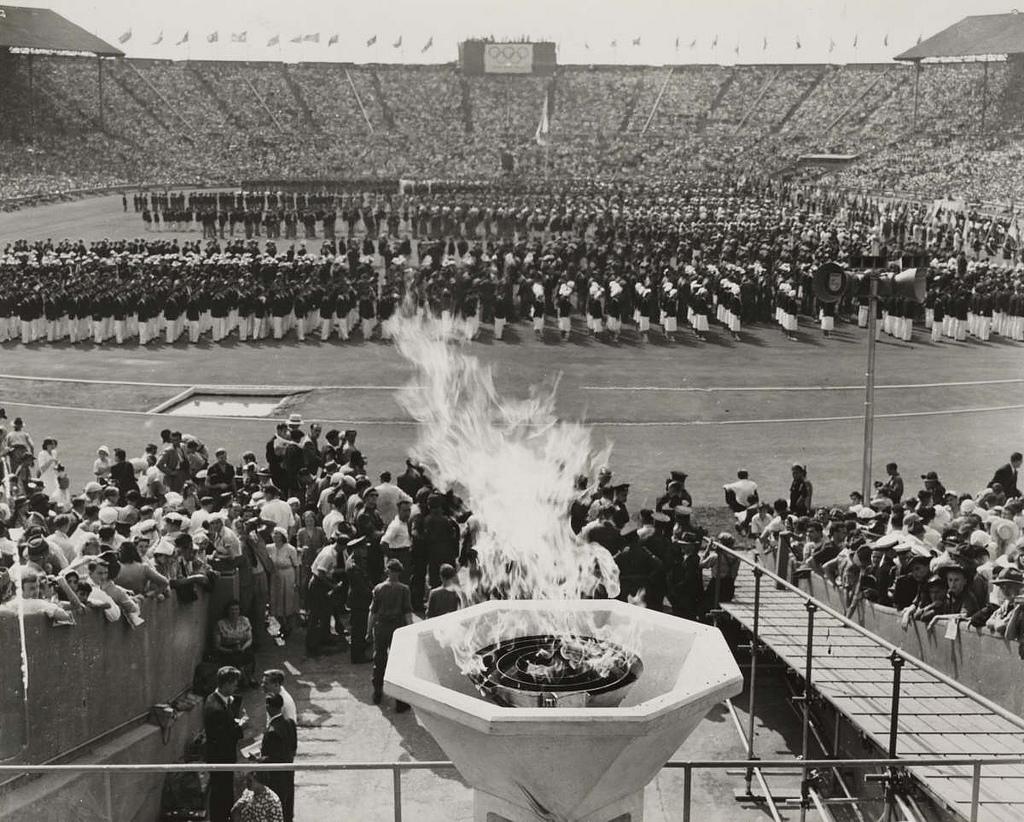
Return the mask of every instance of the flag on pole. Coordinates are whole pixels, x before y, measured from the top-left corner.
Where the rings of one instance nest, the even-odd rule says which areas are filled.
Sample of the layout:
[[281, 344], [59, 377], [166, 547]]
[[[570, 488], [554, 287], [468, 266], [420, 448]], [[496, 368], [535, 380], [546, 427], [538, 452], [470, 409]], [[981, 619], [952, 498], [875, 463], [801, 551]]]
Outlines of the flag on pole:
[[679, 36], [676, 36], [675, 41], [675, 50], [679, 51], [680, 44], [680, 40]]
[[718, 34], [716, 34], [713, 39], [711, 44], [711, 48], [713, 49], [717, 48], [719, 38]]
[[858, 45], [859, 33], [857, 35], [856, 33], [852, 44], [854, 49], [856, 49]]
[[549, 126], [550, 127], [548, 110], [549, 108], [549, 92], [545, 92], [542, 113], [535, 135], [535, 140], [538, 145], [543, 146], [548, 145]]
[[889, 36], [887, 32], [884, 37], [883, 45], [887, 47], [889, 44]]
[[421, 50], [421, 53], [424, 53], [430, 49], [433, 45], [433, 37], [431, 36]]
[[697, 43], [697, 39], [695, 38], [690, 42], [689, 47], [690, 49], [694, 49], [696, 47]]
[[396, 41], [392, 44], [393, 48], [400, 48], [402, 45], [402, 35], [399, 35], [399, 36]]
[[161, 30], [157, 38], [153, 41], [152, 45], [158, 45], [162, 43], [163, 39], [163, 31]]
[[189, 40], [189, 31], [186, 31], [181, 38], [181, 39], [175, 44], [179, 46], [188, 42]]
[[373, 45], [377, 42], [377, 36], [373, 34], [366, 42], [366, 46], [369, 47]]
[[740, 45], [738, 40], [734, 48], [734, 54], [738, 56], [740, 52]]
[[118, 38], [119, 43], [123, 44], [130, 40], [133, 33], [131, 28], [130, 28], [122, 34]]
[[830, 37], [828, 52], [831, 53], [834, 51], [836, 45], [834, 39]]
[[231, 33], [231, 42], [236, 43], [247, 43], [247, 31], [243, 31], [239, 33]]
[[613, 48], [617, 48], [617, 40], [613, 39], [610, 44], [611, 47]]
[[798, 51], [799, 50], [803, 47], [802, 46], [799, 36], [796, 36], [795, 41], [795, 47]]
[[331, 35], [328, 42], [328, 46], [334, 45], [339, 42], [339, 36], [336, 32], [336, 34]]
[[208, 43], [215, 43], [219, 41], [219, 34], [216, 30], [207, 36]]
[[585, 41], [584, 44], [584, 48], [587, 50], [591, 49], [590, 48], [589, 43]]
[[762, 50], [766, 52], [768, 44], [767, 38], [766, 36], [763, 36]]
[[269, 39], [267, 43], [267, 47], [272, 47], [280, 44], [280, 35], [275, 35]]
[[320, 37], [319, 31], [318, 33], [303, 35], [302, 39], [304, 43], [305, 42], [319, 43]]
[[635, 37], [637, 38], [633, 38], [632, 43], [633, 46], [640, 46], [641, 42], [641, 37]]

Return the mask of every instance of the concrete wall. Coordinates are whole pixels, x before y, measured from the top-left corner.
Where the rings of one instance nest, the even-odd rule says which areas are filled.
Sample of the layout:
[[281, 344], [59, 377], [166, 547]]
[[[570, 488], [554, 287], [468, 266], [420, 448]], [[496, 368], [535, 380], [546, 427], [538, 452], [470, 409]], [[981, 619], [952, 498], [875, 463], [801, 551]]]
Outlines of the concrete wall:
[[[951, 640], [944, 638], [945, 624], [941, 623], [930, 632], [924, 622], [913, 622], [904, 632], [895, 609], [862, 601], [852, 617], [867, 629], [912, 655], [920, 659], [1014, 713], [1024, 716], [1024, 689], [1020, 688], [1024, 667], [1018, 641], [1010, 642], [984, 629], [974, 629], [961, 622], [958, 638]], [[813, 576], [798, 583], [804, 590], [841, 613], [846, 613], [846, 594], [823, 578]]]
[[94, 610], [77, 614], [78, 625], [54, 628], [42, 614], [26, 618], [24, 627], [28, 666], [28, 700], [23, 687], [20, 654], [19, 620], [15, 617], [0, 617], [0, 758], [5, 764], [45, 762], [97, 737], [146, 712], [155, 704], [169, 701], [191, 684], [195, 666], [201, 659], [213, 622], [236, 589], [234, 577], [220, 578], [212, 592], [191, 603], [181, 604], [174, 595], [161, 602], [149, 599], [142, 604], [145, 624], [134, 630], [124, 622], [110, 623]]
[[[15, 789], [0, 793], [0, 819], [22, 822], [62, 822], [67, 819], [79, 822], [154, 822], [159, 819], [161, 798], [165, 776], [161, 774], [120, 774], [84, 775], [63, 773], [21, 782]], [[76, 761], [85, 764], [167, 764], [179, 761], [187, 743], [198, 733], [202, 725], [201, 705], [180, 714], [172, 725], [165, 743], [160, 729], [151, 725], [137, 727], [96, 748], [91, 754]]]

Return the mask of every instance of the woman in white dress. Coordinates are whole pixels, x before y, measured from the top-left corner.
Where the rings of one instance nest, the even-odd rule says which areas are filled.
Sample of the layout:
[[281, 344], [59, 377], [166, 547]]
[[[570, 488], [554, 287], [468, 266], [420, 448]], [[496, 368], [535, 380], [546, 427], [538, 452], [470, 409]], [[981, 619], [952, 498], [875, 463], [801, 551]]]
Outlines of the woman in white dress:
[[58, 442], [55, 438], [45, 438], [36, 459], [36, 464], [39, 478], [43, 484], [43, 491], [51, 500], [56, 501], [59, 489], [58, 484], [58, 468], [59, 462], [56, 452]]
[[270, 582], [270, 613], [280, 624], [283, 638], [288, 636], [294, 626], [298, 613], [297, 578], [297, 570], [299, 566], [299, 558], [295, 547], [288, 542], [288, 534], [285, 529], [278, 527], [273, 530], [273, 541], [268, 550], [274, 569]]

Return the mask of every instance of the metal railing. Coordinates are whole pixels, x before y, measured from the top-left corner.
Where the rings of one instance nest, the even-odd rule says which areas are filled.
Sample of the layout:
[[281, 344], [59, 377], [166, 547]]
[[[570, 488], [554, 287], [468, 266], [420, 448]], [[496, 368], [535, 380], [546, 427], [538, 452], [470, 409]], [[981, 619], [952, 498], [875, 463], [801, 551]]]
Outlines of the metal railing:
[[[12, 774], [54, 774], [97, 775], [108, 779], [113, 774], [147, 774], [290, 771], [299, 772], [348, 771], [390, 771], [393, 775], [394, 822], [402, 822], [402, 776], [404, 771], [425, 770], [455, 770], [454, 764], [449, 761], [338, 762], [333, 760], [283, 764], [253, 763], [215, 764], [211, 763], [55, 765], [0, 765], [0, 776]], [[987, 766], [1024, 765], [1024, 756], [1018, 757], [970, 757], [958, 758], [934, 757], [855, 759], [840, 760], [832, 759], [806, 760], [802, 759], [672, 760], [664, 764], [664, 769], [683, 770], [682, 821], [691, 822], [693, 772], [704, 770], [791, 770], [795, 765], [808, 770], [819, 768], [871, 769], [939, 766], [972, 768], [972, 797], [969, 812], [970, 822], [977, 822], [980, 803], [980, 786], [983, 768]]]
[[[808, 760], [811, 717], [811, 692], [814, 669], [814, 626], [816, 612], [826, 614], [888, 652], [893, 672], [892, 680], [887, 760], [869, 760], [887, 769], [886, 775], [881, 777], [890, 814], [896, 803], [900, 772], [912, 767], [934, 763], [917, 759], [898, 759], [898, 743], [902, 668], [909, 663], [1024, 732], [1024, 719], [971, 689], [939, 670], [868, 630], [763, 565], [759, 551], [755, 550], [752, 557], [712, 539], [705, 539], [707, 545], [732, 557], [751, 568], [754, 576], [753, 608], [750, 645], [740, 646], [749, 652], [748, 728], [746, 734], [747, 757], [746, 792], [750, 796], [751, 780], [756, 776], [763, 790], [768, 790], [761, 772], [762, 763], [756, 759], [754, 747], [755, 688], [758, 655], [764, 646], [759, 640], [762, 577], [774, 580], [776, 590], [787, 590], [802, 599], [807, 613], [806, 650], [804, 664], [802, 693], [793, 699], [802, 706], [801, 741], [801, 822], [812, 805], [809, 776], [814, 764]], [[947, 759], [939, 761], [973, 766], [970, 820], [976, 822], [980, 796], [980, 760], [958, 760]], [[715, 569], [713, 607], [709, 613], [715, 621], [725, 613], [720, 607], [721, 578]], [[834, 768], [846, 765], [846, 760], [827, 760], [825, 767]], [[1024, 757], [998, 760], [1001, 764], [1023, 764]], [[780, 547], [780, 554], [789, 554]], [[788, 559], [779, 563], [788, 566]]]

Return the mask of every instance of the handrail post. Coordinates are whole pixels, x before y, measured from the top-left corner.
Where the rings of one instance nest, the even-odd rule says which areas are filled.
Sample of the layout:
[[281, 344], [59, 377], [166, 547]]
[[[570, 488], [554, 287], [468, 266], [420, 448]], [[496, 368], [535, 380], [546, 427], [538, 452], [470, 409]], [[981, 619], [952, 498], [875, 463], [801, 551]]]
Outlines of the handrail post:
[[401, 767], [397, 764], [392, 765], [393, 783], [394, 817], [394, 822], [402, 822], [402, 794]]
[[[901, 672], [905, 661], [901, 654], [893, 650], [889, 657], [893, 670], [893, 678], [891, 702], [888, 753], [888, 757], [891, 761], [897, 757], [899, 714], [901, 683]], [[897, 779], [897, 769], [889, 766], [886, 784], [887, 819], [891, 820], [895, 809], [895, 798]]]
[[802, 771], [800, 821], [805, 822], [810, 799], [809, 792], [809, 769], [806, 763], [809, 751], [810, 709], [810, 695], [813, 660], [814, 619], [817, 606], [809, 600], [804, 603], [807, 611], [807, 627], [806, 652], [804, 678], [804, 690], [801, 701], [803, 705], [801, 758], [804, 763]]
[[972, 786], [970, 812], [970, 822], [977, 822], [979, 811], [980, 799], [981, 763], [975, 762], [972, 768]]
[[691, 801], [692, 779], [692, 766], [688, 763], [684, 766], [683, 785], [683, 822], [690, 822], [691, 818]]
[[[753, 620], [750, 653], [748, 708], [747, 760], [755, 760], [754, 747], [755, 721], [755, 699], [757, 663], [757, 657], [759, 650], [759, 623], [761, 592], [761, 586], [763, 571], [759, 566], [755, 566], [753, 571], [755, 584], [754, 592]], [[753, 768], [747, 768], [745, 778], [746, 794], [750, 796], [753, 776]]]

